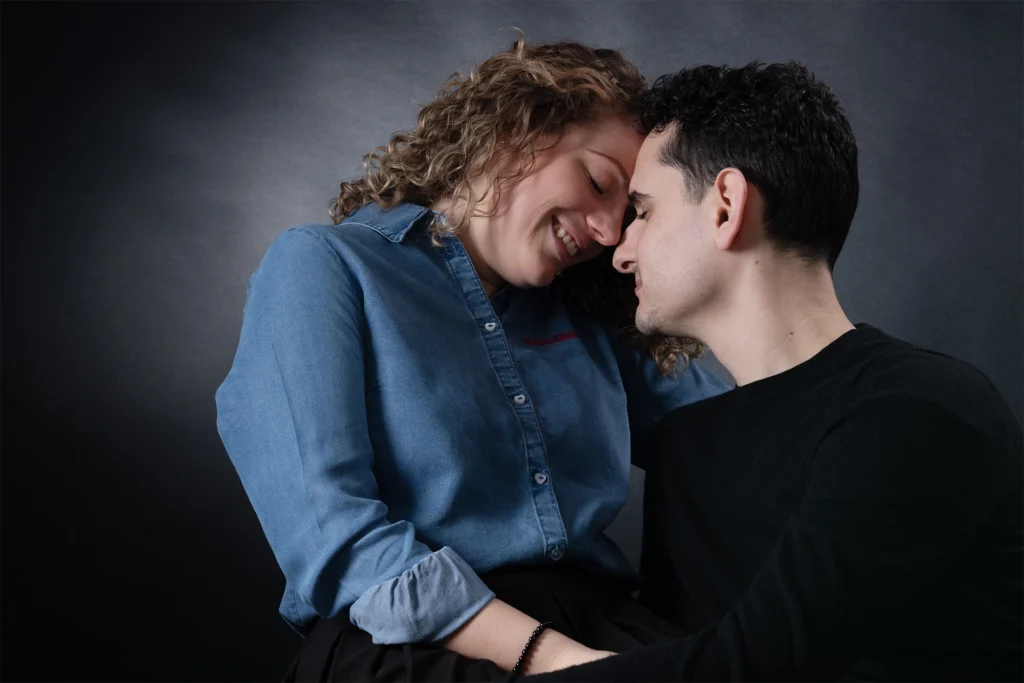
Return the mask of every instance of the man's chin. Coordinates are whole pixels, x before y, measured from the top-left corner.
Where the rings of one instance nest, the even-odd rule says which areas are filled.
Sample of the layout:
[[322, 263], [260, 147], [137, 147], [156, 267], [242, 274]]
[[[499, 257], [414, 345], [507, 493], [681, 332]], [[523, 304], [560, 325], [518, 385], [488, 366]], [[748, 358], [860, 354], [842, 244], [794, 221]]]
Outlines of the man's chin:
[[643, 335], [661, 335], [665, 333], [661, 329], [657, 316], [652, 312], [638, 309], [635, 322], [636, 327]]

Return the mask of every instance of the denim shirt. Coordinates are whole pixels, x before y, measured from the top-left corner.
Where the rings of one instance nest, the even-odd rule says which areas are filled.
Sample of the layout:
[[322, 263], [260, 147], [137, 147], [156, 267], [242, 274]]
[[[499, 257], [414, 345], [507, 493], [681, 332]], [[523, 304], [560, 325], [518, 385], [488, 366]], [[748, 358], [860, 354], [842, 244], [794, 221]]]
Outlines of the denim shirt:
[[627, 346], [617, 332], [569, 312], [555, 286], [529, 290], [506, 287], [489, 300], [460, 240], [450, 235], [434, 246], [427, 231], [436, 214], [425, 208], [406, 203], [388, 211], [365, 205], [339, 225], [308, 225], [287, 230], [274, 241], [249, 281], [239, 344], [231, 369], [216, 394], [218, 430], [286, 579], [280, 614], [303, 636], [318, 617], [329, 618], [350, 607], [349, 619], [380, 643], [432, 642], [452, 634], [494, 597], [477, 574], [511, 564], [572, 562], [599, 574], [636, 578], [622, 552], [603, 533], [627, 500], [631, 457], [640, 454], [657, 418], [668, 410], [727, 390], [719, 379], [693, 365], [673, 379], [659, 375], [651, 359]]

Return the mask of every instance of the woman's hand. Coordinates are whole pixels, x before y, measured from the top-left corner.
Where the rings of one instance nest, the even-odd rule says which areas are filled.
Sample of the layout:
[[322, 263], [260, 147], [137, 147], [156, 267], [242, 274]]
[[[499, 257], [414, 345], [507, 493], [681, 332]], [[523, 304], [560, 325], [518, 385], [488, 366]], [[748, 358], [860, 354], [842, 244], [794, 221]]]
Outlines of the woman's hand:
[[543, 670], [535, 670], [531, 667], [527, 667], [526, 673], [531, 674], [559, 670], [613, 656], [615, 652], [595, 650], [570, 640], [571, 645], [565, 648], [548, 662]]
[[[461, 628], [442, 642], [444, 647], [474, 659], [489, 659], [507, 671], [511, 671], [518, 660], [526, 643], [540, 622], [499, 600], [493, 599], [476, 615]], [[593, 650], [550, 628], [543, 631], [533, 644], [520, 673], [527, 675], [549, 672], [607, 657], [615, 653]]]

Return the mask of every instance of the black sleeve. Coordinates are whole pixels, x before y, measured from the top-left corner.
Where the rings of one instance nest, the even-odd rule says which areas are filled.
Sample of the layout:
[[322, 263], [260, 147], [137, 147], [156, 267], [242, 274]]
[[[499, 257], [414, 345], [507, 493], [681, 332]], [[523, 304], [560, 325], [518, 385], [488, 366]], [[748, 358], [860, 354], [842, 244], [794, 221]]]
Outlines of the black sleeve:
[[1006, 430], [978, 429], [944, 408], [910, 397], [876, 398], [852, 408], [820, 443], [806, 493], [744, 598], [719, 622], [685, 638], [535, 678], [552, 681], [686, 681], [796, 679], [833, 680], [842, 676], [854, 661], [883, 643], [907, 623], [906, 616], [952, 568], [958, 556], [1019, 479], [1019, 426]]

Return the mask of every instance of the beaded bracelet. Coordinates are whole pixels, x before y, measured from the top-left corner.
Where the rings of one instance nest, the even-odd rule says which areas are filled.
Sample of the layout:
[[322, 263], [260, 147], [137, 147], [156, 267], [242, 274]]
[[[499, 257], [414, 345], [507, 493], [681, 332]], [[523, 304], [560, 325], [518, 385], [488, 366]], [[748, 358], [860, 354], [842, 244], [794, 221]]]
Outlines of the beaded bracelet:
[[527, 658], [536, 640], [541, 634], [546, 629], [552, 625], [552, 622], [543, 622], [533, 632], [529, 638], [523, 650], [521, 655], [512, 670], [512, 674], [519, 674], [521, 669]]

